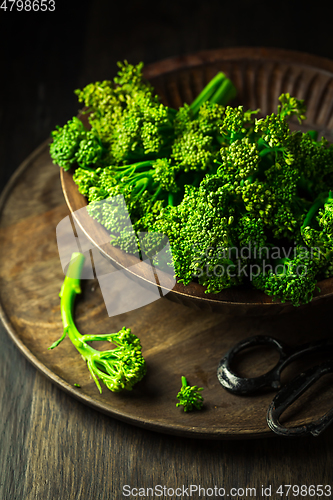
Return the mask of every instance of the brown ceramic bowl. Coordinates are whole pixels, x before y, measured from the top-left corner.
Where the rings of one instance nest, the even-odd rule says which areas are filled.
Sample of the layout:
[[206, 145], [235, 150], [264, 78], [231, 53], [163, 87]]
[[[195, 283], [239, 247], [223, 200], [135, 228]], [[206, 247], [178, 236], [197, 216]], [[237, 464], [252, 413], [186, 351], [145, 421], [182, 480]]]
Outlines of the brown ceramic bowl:
[[[187, 102], [191, 102], [202, 89], [218, 71], [223, 71], [234, 83], [238, 92], [234, 105], [242, 104], [245, 108], [254, 109], [260, 108], [263, 115], [276, 111], [279, 94], [288, 92], [295, 97], [305, 100], [307, 107], [307, 119], [301, 127], [295, 122], [291, 124], [292, 128], [305, 130], [316, 130], [329, 140], [333, 140], [333, 61], [307, 54], [276, 49], [264, 48], [232, 48], [207, 51], [168, 59], [150, 65], [145, 68], [144, 74], [152, 84], [163, 103], [176, 108]], [[171, 279], [167, 275], [163, 281], [163, 295], [167, 294], [168, 299], [196, 308], [235, 314], [278, 314], [288, 312], [295, 308], [289, 303], [273, 302], [271, 298], [258, 290], [239, 287], [224, 290], [218, 294], [206, 294], [203, 286], [193, 282], [187, 286], [177, 283], [174, 287]], [[126, 255], [118, 249], [101, 244], [105, 239], [105, 230], [86, 220], [77, 221], [92, 243], [99, 248], [105, 257], [121, 268], [138, 263], [137, 259]], [[87, 205], [87, 199], [79, 193], [76, 185], [72, 179], [73, 172], [61, 170], [61, 182], [66, 201], [75, 218], [75, 211]], [[333, 299], [333, 277], [317, 283], [320, 289], [310, 304], [299, 308], [313, 306]], [[147, 283], [151, 282], [149, 271], [143, 263], [134, 267], [133, 277]]]

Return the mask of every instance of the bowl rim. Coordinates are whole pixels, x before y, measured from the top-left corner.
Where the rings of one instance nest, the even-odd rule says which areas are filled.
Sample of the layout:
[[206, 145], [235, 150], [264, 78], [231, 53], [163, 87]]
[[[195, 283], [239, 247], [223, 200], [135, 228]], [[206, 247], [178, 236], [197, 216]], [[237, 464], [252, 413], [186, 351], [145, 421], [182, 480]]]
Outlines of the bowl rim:
[[212, 64], [222, 61], [227, 61], [233, 58], [240, 59], [249, 59], [261, 61], [264, 59], [294, 63], [297, 62], [297, 65], [312, 66], [325, 72], [333, 74], [333, 60], [322, 56], [318, 56], [307, 52], [272, 47], [256, 46], [247, 47], [245, 46], [231, 47], [213, 49], [209, 49], [177, 56], [171, 56], [155, 62], [150, 63], [145, 66], [143, 71], [146, 78], [149, 79], [157, 77], [162, 73], [165, 74], [180, 70], [184, 68], [199, 66], [203, 64]]

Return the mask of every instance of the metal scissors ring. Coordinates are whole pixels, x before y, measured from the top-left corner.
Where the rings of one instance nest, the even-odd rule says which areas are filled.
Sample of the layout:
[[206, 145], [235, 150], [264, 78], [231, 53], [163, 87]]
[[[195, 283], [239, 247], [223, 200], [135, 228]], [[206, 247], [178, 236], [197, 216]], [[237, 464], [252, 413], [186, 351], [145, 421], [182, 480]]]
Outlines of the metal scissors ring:
[[[333, 340], [329, 338], [303, 344], [299, 346], [290, 346], [275, 338], [267, 336], [254, 336], [241, 341], [228, 351], [219, 364], [217, 372], [218, 379], [223, 387], [234, 394], [243, 395], [255, 394], [266, 389], [272, 389], [277, 390], [281, 388], [280, 376], [285, 367], [297, 359], [305, 356], [309, 353], [333, 351]], [[311, 386], [325, 374], [333, 372], [333, 360], [311, 368], [296, 377], [279, 391], [268, 408], [267, 419], [268, 426], [277, 434], [285, 436], [293, 436], [309, 434], [317, 436], [333, 421], [333, 409], [314, 422], [300, 427], [288, 428], [282, 426], [279, 421], [281, 414]], [[266, 373], [260, 376], [252, 378], [244, 378], [239, 376], [232, 370], [231, 365], [236, 355], [245, 349], [261, 345], [271, 346], [280, 353], [280, 358], [274, 367]]]

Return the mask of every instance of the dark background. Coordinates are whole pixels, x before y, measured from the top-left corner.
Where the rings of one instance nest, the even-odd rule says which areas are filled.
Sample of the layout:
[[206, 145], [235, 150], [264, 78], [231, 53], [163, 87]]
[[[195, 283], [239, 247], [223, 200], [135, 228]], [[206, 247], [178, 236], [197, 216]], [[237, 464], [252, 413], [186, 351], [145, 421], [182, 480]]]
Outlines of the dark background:
[[2, 187], [21, 162], [47, 137], [57, 124], [62, 125], [77, 112], [78, 106], [73, 90], [92, 81], [112, 78], [117, 70], [116, 61], [126, 59], [133, 64], [142, 60], [147, 64], [164, 58], [215, 48], [245, 46], [265, 46], [298, 50], [333, 59], [333, 33], [331, 19], [331, 7], [329, 3], [307, 4], [295, 2], [265, 2], [261, 0], [222, 1], [216, 0], [171, 0], [167, 1], [135, 0], [120, 1], [110, 0], [55, 0], [55, 12], [19, 12], [0, 9], [0, 187]]
[[[296, 50], [333, 59], [332, 3], [265, 2], [261, 0], [224, 1], [204, 0], [148, 0], [55, 0], [56, 10], [52, 12], [18, 12], [0, 9], [0, 190], [24, 159], [48, 137], [57, 124], [62, 125], [77, 112], [79, 106], [73, 90], [93, 81], [112, 78], [117, 70], [116, 61], [125, 59], [134, 64], [142, 60], [147, 64], [164, 58], [223, 47], [264, 46]], [[324, 484], [331, 475], [333, 427], [318, 438], [295, 441], [273, 439], [246, 441], [210, 442], [160, 435], [104, 416], [78, 402], [53, 385], [32, 366], [17, 349], [0, 323], [0, 498], [6, 500], [103, 499], [120, 498], [119, 487], [123, 478], [146, 487], [172, 480], [178, 485], [188, 476], [188, 481], [201, 481], [207, 486], [214, 480], [227, 487], [256, 486], [269, 477], [269, 484], [278, 485], [278, 481], [292, 479], [294, 484], [307, 484], [307, 477], [315, 477], [318, 484]]]

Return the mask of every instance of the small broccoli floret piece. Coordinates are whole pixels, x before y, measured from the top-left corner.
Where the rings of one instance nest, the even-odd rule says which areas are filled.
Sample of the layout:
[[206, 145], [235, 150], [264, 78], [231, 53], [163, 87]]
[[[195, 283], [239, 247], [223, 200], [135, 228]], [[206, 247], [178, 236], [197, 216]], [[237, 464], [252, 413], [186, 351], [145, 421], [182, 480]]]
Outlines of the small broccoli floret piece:
[[[73, 310], [75, 298], [77, 294], [81, 293], [80, 284], [80, 276], [85, 258], [83, 254], [77, 253], [73, 253], [67, 273], [59, 295], [61, 299], [61, 314], [64, 327], [64, 332], [61, 338], [52, 345], [50, 349], [54, 348], [68, 335], [71, 341], [86, 362], [91, 375], [97, 386], [100, 392], [102, 392], [99, 379], [105, 384], [108, 389], [114, 392], [118, 392], [125, 389], [130, 391], [135, 384], [141, 380], [146, 372], [146, 364], [142, 354], [140, 340], [128, 329], [124, 327], [118, 333], [82, 335], [76, 328], [73, 316]], [[117, 348], [105, 351], [100, 351], [93, 348], [86, 342], [107, 341], [113, 343]]]
[[300, 124], [301, 122], [306, 119], [306, 106], [304, 101], [291, 96], [288, 92], [280, 95], [279, 100], [281, 103], [277, 109], [278, 115], [282, 118], [296, 116]]
[[177, 397], [179, 401], [176, 405], [176, 407], [183, 406], [184, 412], [191, 411], [195, 409], [201, 410], [203, 406], [203, 398], [200, 391], [203, 391], [203, 388], [196, 386], [189, 386], [185, 377], [183, 375], [181, 378], [182, 385]]
[[251, 130], [247, 128], [249, 116], [244, 112], [243, 106], [233, 107], [227, 106], [225, 110], [225, 115], [223, 123], [221, 125], [221, 134], [224, 142], [227, 146], [236, 140], [239, 140], [246, 136]]

